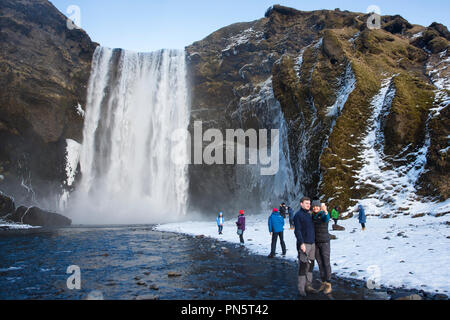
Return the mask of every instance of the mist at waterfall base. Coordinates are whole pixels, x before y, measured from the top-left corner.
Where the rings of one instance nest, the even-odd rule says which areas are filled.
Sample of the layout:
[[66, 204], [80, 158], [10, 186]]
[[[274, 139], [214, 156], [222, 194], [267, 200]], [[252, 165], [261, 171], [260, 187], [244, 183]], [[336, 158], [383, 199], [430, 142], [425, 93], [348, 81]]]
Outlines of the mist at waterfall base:
[[187, 150], [183, 143], [173, 145], [170, 140], [173, 132], [178, 129], [187, 129], [189, 122], [189, 108], [184, 51], [162, 50], [151, 53], [138, 53], [117, 49], [98, 47], [94, 55], [88, 89], [86, 112], [84, 116], [83, 142], [78, 151], [80, 178], [75, 185], [64, 213], [72, 219], [74, 224], [122, 224], [155, 223], [179, 220], [186, 214], [188, 181], [186, 160]]

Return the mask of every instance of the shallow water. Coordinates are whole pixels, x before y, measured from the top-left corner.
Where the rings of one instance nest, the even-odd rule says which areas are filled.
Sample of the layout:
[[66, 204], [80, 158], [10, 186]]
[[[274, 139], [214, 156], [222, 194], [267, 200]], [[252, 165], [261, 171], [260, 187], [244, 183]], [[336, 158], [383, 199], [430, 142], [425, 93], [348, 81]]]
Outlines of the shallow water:
[[[297, 263], [281, 259], [270, 260], [265, 257], [250, 254], [245, 248], [211, 239], [199, 239], [181, 235], [154, 231], [152, 226], [102, 226], [94, 227], [76, 226], [69, 228], [54, 230], [31, 230], [0, 233], [0, 299], [84, 299], [94, 291], [100, 291], [104, 299], [132, 299], [153, 296], [163, 299], [298, 299], [296, 286], [297, 278]], [[383, 292], [378, 292], [366, 289], [361, 282], [343, 279], [333, 279], [334, 291], [332, 297], [321, 294], [309, 296], [308, 299], [386, 299], [390, 297]], [[69, 276], [66, 272], [69, 265], [78, 265], [81, 270], [81, 290], [68, 290], [66, 283]], [[170, 271], [182, 273], [180, 277], [167, 277]], [[159, 290], [151, 289], [152, 284]]]

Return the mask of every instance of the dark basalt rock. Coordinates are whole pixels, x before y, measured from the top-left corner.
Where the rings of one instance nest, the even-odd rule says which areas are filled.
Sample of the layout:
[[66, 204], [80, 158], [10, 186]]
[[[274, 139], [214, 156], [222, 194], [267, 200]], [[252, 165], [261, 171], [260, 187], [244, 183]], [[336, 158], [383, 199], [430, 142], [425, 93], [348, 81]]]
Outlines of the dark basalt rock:
[[83, 30], [67, 28], [67, 18], [47, 0], [2, 0], [0, 15], [0, 171], [5, 179], [0, 181], [0, 188], [13, 195], [18, 202], [34, 205], [26, 189], [22, 187], [22, 182], [29, 187], [32, 180], [36, 198], [44, 198], [59, 191], [65, 176], [64, 170], [65, 156], [65, 140], [69, 138], [81, 142], [83, 119], [74, 108], [79, 104], [85, 108], [86, 90], [91, 68], [91, 60], [97, 44], [92, 42], [89, 37]]
[[71, 225], [71, 220], [64, 216], [57, 213], [49, 212], [40, 209], [36, 207], [27, 208], [23, 206], [17, 208], [16, 212], [7, 219], [14, 222], [19, 223], [27, 224], [32, 226], [51, 227], [63, 227]]
[[36, 207], [31, 207], [22, 218], [23, 224], [28, 224], [33, 226], [54, 227], [59, 227], [70, 226], [72, 222], [71, 219], [57, 213], [49, 212], [40, 209]]
[[11, 215], [7, 217], [7, 219], [13, 222], [20, 223], [22, 222], [22, 218], [25, 213], [26, 212], [28, 208], [24, 206], [18, 206], [20, 207], [16, 208], [15, 212], [11, 214]]
[[5, 195], [0, 192], [0, 218], [12, 213], [15, 212], [15, 205], [13, 199]]
[[409, 22], [402, 17], [398, 15], [391, 17], [386, 17], [385, 20], [386, 21], [382, 26], [383, 29], [393, 34], [402, 34], [413, 27]]

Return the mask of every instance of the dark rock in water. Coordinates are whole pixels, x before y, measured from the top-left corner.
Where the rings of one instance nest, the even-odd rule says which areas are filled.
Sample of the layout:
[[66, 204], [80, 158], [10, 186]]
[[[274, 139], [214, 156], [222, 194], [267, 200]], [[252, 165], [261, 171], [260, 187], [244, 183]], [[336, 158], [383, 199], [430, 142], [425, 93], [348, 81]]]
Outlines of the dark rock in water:
[[203, 235], [198, 235], [196, 236], [195, 237], [195, 238], [200, 239], [202, 239], [206, 237]]
[[57, 213], [49, 212], [40, 209], [36, 207], [27, 208], [23, 206], [16, 209], [14, 214], [9, 217], [8, 219], [14, 222], [27, 224], [32, 226], [51, 227], [59, 227], [70, 226], [72, 222], [70, 219], [64, 216]]
[[169, 271], [168, 273], [168, 277], [180, 277], [182, 274], [179, 272], [173, 271]]
[[5, 195], [0, 192], [0, 217], [3, 217], [9, 214], [11, 214], [15, 212], [15, 205], [13, 199]]
[[155, 290], [159, 290], [159, 287], [155, 284], [153, 284], [149, 286], [150, 289]]
[[447, 300], [450, 298], [447, 295], [443, 294], [437, 294], [433, 296], [433, 299], [438, 300]]
[[400, 297], [394, 300], [404, 301], [409, 300], [422, 300], [422, 297], [420, 295], [416, 294], [412, 294], [412, 295]]
[[139, 296], [134, 299], [136, 300], [159, 300], [159, 297], [155, 295], [145, 295], [143, 296]]
[[36, 207], [31, 207], [33, 208], [28, 209], [22, 218], [23, 224], [28, 224], [33, 226], [54, 227], [59, 227], [70, 226], [72, 222], [71, 219], [57, 213], [49, 212], [40, 209]]
[[345, 231], [345, 227], [343, 227], [339, 225], [333, 224], [332, 229], [335, 231]]

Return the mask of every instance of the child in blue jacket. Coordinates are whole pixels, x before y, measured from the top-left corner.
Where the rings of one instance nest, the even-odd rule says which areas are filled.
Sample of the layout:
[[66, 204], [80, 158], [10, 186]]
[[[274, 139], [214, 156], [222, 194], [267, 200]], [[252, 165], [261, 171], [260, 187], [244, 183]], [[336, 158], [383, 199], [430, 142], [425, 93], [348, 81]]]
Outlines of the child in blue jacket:
[[219, 235], [222, 235], [223, 229], [224, 219], [223, 214], [221, 211], [218, 215], [217, 220], [216, 218], [218, 229]]

